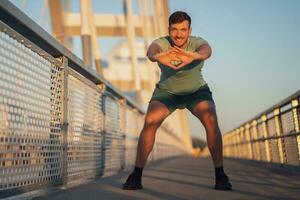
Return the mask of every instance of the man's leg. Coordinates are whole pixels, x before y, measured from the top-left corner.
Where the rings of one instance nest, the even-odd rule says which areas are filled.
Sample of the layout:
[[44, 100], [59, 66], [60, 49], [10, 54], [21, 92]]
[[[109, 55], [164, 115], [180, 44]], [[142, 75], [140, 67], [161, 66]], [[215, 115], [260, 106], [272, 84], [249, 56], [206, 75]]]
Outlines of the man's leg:
[[170, 112], [167, 107], [163, 104], [157, 101], [152, 101], [149, 105], [145, 118], [144, 126], [140, 134], [138, 144], [136, 160], [136, 164], [135, 162], [136, 167], [144, 167], [144, 166], [151, 151], [152, 151], [155, 140], [155, 135], [156, 131], [165, 119], [169, 116]]
[[216, 112], [215, 109], [214, 103], [210, 101], [202, 101], [196, 105], [193, 111], [193, 113], [201, 122], [205, 128], [206, 132], [207, 140], [207, 144], [210, 152], [212, 156], [213, 162], [215, 167], [219, 167], [223, 165], [222, 144], [222, 138], [220, 130], [218, 125]]
[[145, 119], [144, 125], [139, 137], [137, 152], [135, 167], [134, 171], [128, 178], [126, 182], [123, 186], [123, 189], [142, 189], [141, 181], [142, 171], [146, 163], [148, 157], [153, 148], [154, 143], [155, 141], [155, 137], [156, 131], [164, 120], [170, 115], [169, 109], [162, 103], [158, 101], [151, 101], [149, 104]]
[[192, 113], [199, 119], [205, 128], [207, 137], [207, 144], [212, 157], [215, 168], [216, 182], [215, 188], [218, 189], [226, 190], [230, 190], [232, 186], [231, 185], [228, 178], [225, 174], [223, 170], [223, 156], [222, 137], [218, 124], [216, 112], [215, 105], [212, 101], [201, 101], [195, 106]]

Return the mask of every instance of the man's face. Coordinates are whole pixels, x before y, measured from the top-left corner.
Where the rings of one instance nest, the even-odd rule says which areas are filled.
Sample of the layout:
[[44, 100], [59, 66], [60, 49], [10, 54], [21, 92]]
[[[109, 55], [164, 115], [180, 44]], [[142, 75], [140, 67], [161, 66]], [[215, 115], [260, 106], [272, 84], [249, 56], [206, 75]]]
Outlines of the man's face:
[[173, 24], [170, 25], [169, 30], [169, 35], [171, 38], [175, 46], [180, 47], [184, 46], [188, 41], [188, 37], [190, 36], [191, 32], [192, 29], [189, 27], [189, 23], [187, 20], [183, 20], [185, 21], [179, 23]]

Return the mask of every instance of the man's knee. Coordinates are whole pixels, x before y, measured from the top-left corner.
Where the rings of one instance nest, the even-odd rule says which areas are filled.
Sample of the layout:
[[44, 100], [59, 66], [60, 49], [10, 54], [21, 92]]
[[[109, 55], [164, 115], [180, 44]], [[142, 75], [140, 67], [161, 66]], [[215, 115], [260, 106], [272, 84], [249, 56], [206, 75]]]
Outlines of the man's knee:
[[145, 123], [144, 126], [147, 127], [154, 127], [158, 128], [163, 121], [164, 119], [159, 117], [149, 116], [148, 115], [145, 119]]
[[[214, 129], [215, 131], [219, 131], [218, 122], [216, 113], [215, 113], [214, 110], [207, 112], [203, 114], [201, 121], [205, 128], [208, 129]], [[216, 129], [218, 130], [215, 130]]]
[[213, 113], [206, 113], [203, 117], [203, 121], [206, 123], [204, 124], [213, 125], [217, 123], [217, 118], [215, 114]]

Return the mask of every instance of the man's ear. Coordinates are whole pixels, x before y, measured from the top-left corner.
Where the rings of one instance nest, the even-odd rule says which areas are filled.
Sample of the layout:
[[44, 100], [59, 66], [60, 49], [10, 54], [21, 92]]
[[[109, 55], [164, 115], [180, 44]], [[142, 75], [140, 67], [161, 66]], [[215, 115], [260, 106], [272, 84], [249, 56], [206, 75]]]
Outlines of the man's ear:
[[192, 32], [192, 28], [190, 28], [189, 30], [189, 34], [190, 36]]

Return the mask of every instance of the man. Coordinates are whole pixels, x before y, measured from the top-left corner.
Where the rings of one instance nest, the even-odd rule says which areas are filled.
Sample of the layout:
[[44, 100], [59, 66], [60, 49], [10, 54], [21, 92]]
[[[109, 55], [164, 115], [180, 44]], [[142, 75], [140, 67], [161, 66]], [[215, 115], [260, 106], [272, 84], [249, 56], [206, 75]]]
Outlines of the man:
[[231, 190], [232, 186], [223, 169], [222, 139], [217, 120], [215, 106], [211, 91], [202, 76], [201, 71], [205, 60], [211, 56], [211, 49], [208, 43], [202, 38], [191, 36], [191, 19], [189, 15], [184, 12], [178, 11], [172, 14], [169, 18], [169, 35], [155, 40], [152, 43], [149, 47], [147, 53], [148, 58], [153, 62], [157, 62], [161, 70], [161, 74], [160, 81], [157, 83], [148, 107], [143, 128], [140, 135], [138, 145], [136, 162], [134, 171], [130, 174], [126, 182], [123, 186], [123, 189], [143, 189], [141, 180], [143, 168], [154, 144], [156, 131], [165, 119], [174, 111], [178, 108], [181, 109], [186, 108], [201, 121], [206, 130], [208, 147], [212, 156], [215, 169], [215, 189], [222, 190]]

